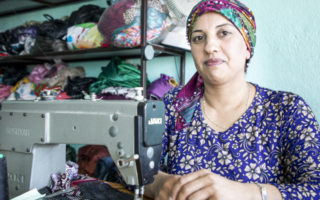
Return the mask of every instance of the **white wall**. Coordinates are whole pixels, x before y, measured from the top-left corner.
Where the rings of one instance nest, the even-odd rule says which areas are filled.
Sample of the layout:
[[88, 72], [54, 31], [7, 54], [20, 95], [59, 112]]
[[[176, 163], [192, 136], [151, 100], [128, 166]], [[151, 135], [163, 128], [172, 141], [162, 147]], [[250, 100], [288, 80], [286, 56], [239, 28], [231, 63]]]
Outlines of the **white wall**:
[[320, 105], [318, 92], [320, 91], [319, 74], [320, 76], [320, 58], [319, 54], [320, 50], [320, 28], [319, 24], [320, 18], [319, 12], [320, 4], [320, 0], [308, 0], [304, 1], [296, 0], [270, 0], [266, 1], [260, 0], [242, 0], [253, 12], [256, 18], [257, 28], [257, 44], [252, 62], [248, 70], [247, 79], [260, 85], [268, 87], [273, 89], [290, 91], [298, 94], [304, 98], [311, 107], [318, 120], [320, 119]]

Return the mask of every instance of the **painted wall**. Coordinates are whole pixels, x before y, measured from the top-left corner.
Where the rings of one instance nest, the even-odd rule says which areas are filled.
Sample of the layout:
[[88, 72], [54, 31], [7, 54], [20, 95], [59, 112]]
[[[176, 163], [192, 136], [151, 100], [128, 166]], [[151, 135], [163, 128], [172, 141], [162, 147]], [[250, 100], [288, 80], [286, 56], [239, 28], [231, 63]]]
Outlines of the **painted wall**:
[[318, 11], [320, 7], [320, 1], [316, 0], [309, 0], [305, 1], [295, 0], [270, 0], [266, 1], [260, 0], [242, 0], [255, 14], [257, 26], [257, 42], [256, 51], [247, 75], [247, 79], [270, 88], [280, 90], [291, 91], [298, 94], [304, 98], [311, 107], [318, 120], [320, 120], [320, 105], [318, 91], [320, 91], [319, 74], [320, 76], [320, 58], [319, 54], [320, 50], [320, 28], [319, 24], [320, 18]]
[[[320, 91], [320, 85], [319, 81], [320, 69], [319, 65], [320, 61], [320, 27], [318, 24], [320, 17], [318, 10], [320, 7], [320, 0], [314, 0], [303, 1], [297, 0], [270, 0], [266, 1], [260, 0], [242, 0], [255, 14], [257, 25], [257, 45], [255, 50], [255, 54], [248, 69], [247, 80], [257, 83], [261, 86], [279, 90], [291, 91], [300, 95], [308, 102], [318, 119], [320, 119], [320, 104], [318, 101], [318, 91]], [[28, 20], [44, 20], [42, 14], [47, 13], [56, 18], [61, 17], [80, 7], [83, 3], [69, 6], [43, 10], [26, 14], [0, 18], [0, 31], [17, 26]], [[157, 58], [149, 62], [147, 68], [148, 77], [152, 81], [159, 77], [160, 73], [165, 73], [173, 76], [178, 80], [179, 62], [179, 58], [169, 57], [167, 58]], [[81, 65], [86, 67], [87, 76], [96, 76], [100, 71], [100, 67], [106, 65], [107, 61], [93, 62], [70, 63], [71, 66]], [[188, 54], [186, 64], [186, 81], [190, 78], [195, 71], [193, 62], [190, 54]], [[98, 0], [89, 2], [94, 4], [106, 7], [105, 0]], [[131, 62], [138, 62], [136, 59]]]

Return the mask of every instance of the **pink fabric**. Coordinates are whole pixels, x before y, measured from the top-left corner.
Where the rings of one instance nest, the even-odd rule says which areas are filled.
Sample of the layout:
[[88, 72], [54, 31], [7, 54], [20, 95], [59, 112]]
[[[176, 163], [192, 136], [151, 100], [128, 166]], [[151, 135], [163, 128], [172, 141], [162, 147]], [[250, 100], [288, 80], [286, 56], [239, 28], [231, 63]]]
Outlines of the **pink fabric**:
[[49, 70], [43, 65], [41, 64], [37, 65], [36, 65], [32, 71], [29, 76], [29, 80], [34, 83], [39, 84], [40, 81], [45, 77]]
[[11, 90], [12, 86], [8, 86], [6, 85], [0, 84], [0, 102], [4, 101], [11, 93]]
[[195, 91], [204, 84], [203, 81], [202, 77], [196, 72], [189, 81], [181, 90], [177, 96], [176, 99], [183, 98], [189, 98], [193, 96]]
[[189, 107], [193, 104], [195, 99], [200, 98], [203, 94], [203, 90], [198, 96], [194, 97], [195, 93], [198, 89], [199, 88], [203, 86], [203, 80], [201, 76], [196, 72], [186, 85], [181, 89], [176, 98], [174, 101], [174, 104], [178, 112], [180, 117], [177, 117], [176, 128], [176, 130], [180, 130], [184, 128], [186, 124], [186, 122], [181, 113], [185, 109]]
[[58, 64], [53, 65], [47, 64], [42, 64], [36, 65], [32, 71], [29, 76], [29, 80], [34, 83], [38, 84], [45, 78], [49, 78], [53, 77], [58, 74], [61, 70], [67, 67], [64, 63], [60, 63]]

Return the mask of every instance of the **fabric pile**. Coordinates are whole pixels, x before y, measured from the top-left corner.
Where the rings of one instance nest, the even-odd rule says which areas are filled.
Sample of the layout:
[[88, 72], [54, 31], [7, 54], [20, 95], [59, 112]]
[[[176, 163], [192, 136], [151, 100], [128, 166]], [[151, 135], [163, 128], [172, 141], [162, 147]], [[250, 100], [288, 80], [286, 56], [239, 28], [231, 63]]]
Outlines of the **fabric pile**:
[[[58, 62], [54, 64], [45, 63], [36, 65], [30, 73], [23, 68], [16, 71], [16, 68], [6, 68], [0, 69], [1, 80], [0, 83], [0, 103], [5, 100], [52, 100], [75, 99], [91, 99], [94, 95], [97, 99], [104, 100], [132, 100], [136, 99], [137, 93], [137, 87], [140, 87], [140, 83], [141, 75], [139, 66], [132, 64], [125, 60], [118, 57], [114, 57], [110, 61], [107, 66], [101, 67], [101, 71], [98, 77], [86, 77], [85, 69], [81, 66], [75, 67], [71, 67], [63, 62]], [[174, 78], [161, 73], [160, 77], [151, 83], [147, 77], [147, 99], [161, 100], [164, 94], [171, 89], [179, 85]]]
[[[90, 5], [85, 5], [74, 11], [71, 14], [60, 19], [56, 19], [48, 14], [43, 14], [44, 20], [42, 21], [27, 21], [22, 25], [0, 32], [0, 56], [20, 55], [37, 54], [42, 54], [46, 52], [56, 52], [65, 51], [69, 49], [92, 48], [100, 47], [103, 39], [101, 34], [98, 32], [96, 27], [101, 15], [105, 8], [89, 4]], [[76, 41], [71, 38], [75, 38], [78, 37]], [[86, 29], [84, 34], [82, 29]]]
[[87, 175], [79, 174], [79, 167], [77, 163], [71, 161], [67, 161], [66, 164], [65, 172], [61, 173], [52, 174], [50, 178], [51, 178], [49, 185], [39, 190], [40, 194], [46, 194], [45, 199], [52, 200], [79, 200], [83, 199], [106, 200], [111, 200], [115, 199], [119, 200], [123, 199], [128, 200], [133, 199], [133, 195], [119, 191], [119, 190], [112, 187], [107, 183], [101, 180], [98, 180]]
[[[111, 46], [118, 47], [136, 47], [140, 45], [141, 41], [141, 4], [135, 0], [118, 0], [107, 2], [106, 7], [102, 7], [90, 4], [82, 6], [77, 10], [73, 11], [68, 15], [60, 19], [52, 17], [50, 14], [43, 14], [44, 19], [41, 21], [28, 21], [23, 24], [13, 28], [0, 32], [0, 56], [21, 55], [33, 55], [42, 54], [46, 52], [59, 52], [69, 50], [85, 49]], [[147, 42], [160, 43], [169, 30], [171, 30], [174, 25], [169, 15], [166, 3], [160, 0], [148, 0], [148, 7]]]
[[[98, 24], [98, 28], [104, 38], [104, 42], [109, 45], [112, 45], [116, 47], [135, 47], [141, 45], [141, 27], [140, 4], [138, 1], [130, 0], [123, 0], [114, 4], [104, 11], [102, 15]], [[148, 12], [147, 37], [147, 41], [157, 43], [161, 41], [161, 36], [163, 36], [169, 28], [171, 23], [167, 11], [166, 5], [158, 0], [149, 0], [147, 14]]]

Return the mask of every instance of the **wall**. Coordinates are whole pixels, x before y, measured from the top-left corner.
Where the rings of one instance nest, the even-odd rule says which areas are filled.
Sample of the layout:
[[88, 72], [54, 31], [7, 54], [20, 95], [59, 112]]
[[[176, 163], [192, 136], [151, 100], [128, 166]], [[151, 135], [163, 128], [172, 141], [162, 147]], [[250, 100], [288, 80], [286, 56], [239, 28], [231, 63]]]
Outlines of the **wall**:
[[318, 10], [320, 6], [320, 1], [316, 0], [301, 1], [297, 0], [270, 0], [266, 1], [258, 0], [241, 0], [248, 6], [249, 6], [255, 15], [257, 24], [257, 42], [256, 51], [247, 75], [247, 79], [251, 81], [270, 88], [280, 90], [291, 91], [298, 94], [304, 98], [311, 107], [318, 120], [320, 120], [320, 105], [317, 92], [320, 91], [319, 77], [320, 71], [319, 65], [320, 61], [319, 50], [320, 52], [320, 28], [318, 24], [320, 17]]
[[[320, 49], [320, 28], [317, 24], [320, 20], [320, 15], [318, 15], [318, 9], [320, 6], [320, 1], [316, 0], [301, 1], [299, 0], [270, 0], [266, 1], [260, 0], [242, 0], [255, 14], [257, 25], [257, 45], [255, 50], [255, 54], [248, 69], [247, 80], [257, 83], [261, 86], [267, 87], [273, 89], [291, 91], [300, 95], [304, 98], [311, 107], [319, 120], [320, 118], [320, 103], [318, 103], [318, 96], [317, 91], [320, 91], [320, 85], [317, 80], [320, 70], [318, 66], [320, 59], [319, 53]], [[41, 14], [48, 13], [57, 18], [61, 17], [87, 3], [85, 3], [69, 6], [43, 10], [22, 15], [18, 15], [10, 17], [0, 18], [0, 31], [17, 26], [28, 20], [44, 20]], [[171, 75], [178, 79], [179, 62], [179, 58], [169, 57], [167, 58], [157, 58], [149, 62], [147, 69], [148, 76], [151, 81], [159, 77], [159, 73], [166, 73]], [[73, 66], [81, 65], [86, 66], [87, 76], [96, 76], [100, 71], [100, 67], [106, 65], [107, 61], [91, 63], [93, 62], [70, 63]], [[190, 54], [187, 54], [186, 79], [187, 81], [195, 71], [193, 62]], [[97, 0], [89, 2], [106, 8], [105, 0]], [[138, 62], [136, 59], [131, 62]]]

